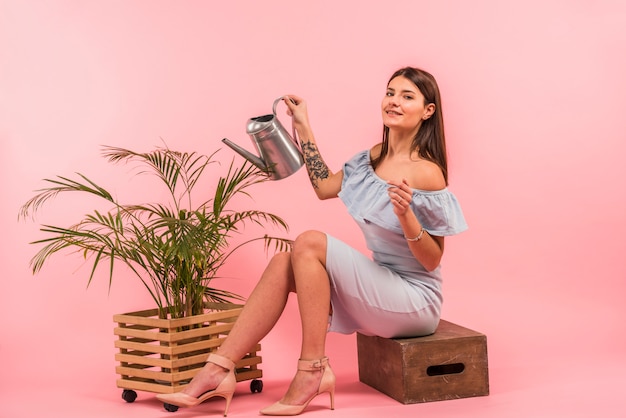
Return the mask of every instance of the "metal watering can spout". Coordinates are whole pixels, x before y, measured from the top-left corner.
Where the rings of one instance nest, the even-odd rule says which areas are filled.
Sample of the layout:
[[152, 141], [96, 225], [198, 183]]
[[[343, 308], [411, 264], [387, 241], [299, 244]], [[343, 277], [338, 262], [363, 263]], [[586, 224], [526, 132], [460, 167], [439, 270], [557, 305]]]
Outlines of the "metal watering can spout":
[[265, 163], [262, 159], [245, 149], [226, 138], [222, 138], [222, 142], [227, 145], [243, 157], [252, 163], [260, 169], [267, 172], [267, 167]]
[[247, 122], [246, 132], [248, 133], [260, 156], [255, 155], [236, 144], [226, 138], [221, 141], [262, 170], [268, 173], [271, 180], [278, 180], [287, 177], [294, 173], [305, 164], [301, 151], [296, 142], [296, 133], [292, 125], [293, 139], [276, 117], [276, 106], [282, 99], [282, 97], [275, 100], [273, 106], [273, 113], [251, 118]]

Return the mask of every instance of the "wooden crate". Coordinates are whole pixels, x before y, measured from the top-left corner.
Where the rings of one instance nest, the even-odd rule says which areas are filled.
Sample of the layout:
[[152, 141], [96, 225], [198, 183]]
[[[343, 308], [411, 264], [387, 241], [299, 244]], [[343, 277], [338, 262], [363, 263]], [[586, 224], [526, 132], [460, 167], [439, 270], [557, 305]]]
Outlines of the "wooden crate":
[[486, 336], [455, 324], [442, 320], [433, 335], [423, 337], [396, 339], [374, 337], [357, 334], [357, 343], [359, 374], [360, 381], [405, 404], [435, 401], [489, 395], [489, 390]]
[[[117, 387], [129, 390], [138, 390], [159, 393], [173, 393], [182, 390], [205, 363], [207, 356], [218, 348], [232, 327], [241, 310], [241, 305], [227, 304], [207, 304], [204, 314], [178, 319], [162, 319], [158, 317], [158, 308], [124, 314], [114, 315], [113, 320], [118, 324], [113, 333], [120, 338], [114, 342], [119, 351], [115, 356], [117, 363], [116, 372], [120, 377], [117, 381]], [[259, 343], [255, 348], [236, 364], [236, 375], [237, 381], [261, 378], [263, 373], [258, 367], [262, 360], [257, 354], [261, 347]]]

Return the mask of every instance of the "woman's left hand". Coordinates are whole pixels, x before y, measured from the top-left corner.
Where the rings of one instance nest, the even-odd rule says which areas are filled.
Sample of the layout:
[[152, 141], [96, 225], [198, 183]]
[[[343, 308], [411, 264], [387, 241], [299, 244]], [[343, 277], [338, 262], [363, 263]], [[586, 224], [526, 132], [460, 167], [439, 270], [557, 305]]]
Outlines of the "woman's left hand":
[[407, 181], [403, 178], [402, 182], [397, 182], [392, 180], [388, 181], [389, 186], [388, 190], [388, 194], [391, 201], [393, 205], [394, 212], [397, 216], [401, 216], [405, 214], [410, 207], [410, 203], [412, 199], [412, 191]]

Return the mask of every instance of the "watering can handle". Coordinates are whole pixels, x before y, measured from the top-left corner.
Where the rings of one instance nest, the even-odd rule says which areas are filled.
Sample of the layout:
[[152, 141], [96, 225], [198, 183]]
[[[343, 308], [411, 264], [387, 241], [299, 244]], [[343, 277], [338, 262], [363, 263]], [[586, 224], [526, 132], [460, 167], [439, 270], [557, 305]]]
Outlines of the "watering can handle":
[[[298, 147], [302, 152], [302, 148], [299, 140], [298, 139], [296, 131], [292, 121], [292, 134], [293, 140], [297, 148]], [[274, 116], [277, 117], [276, 112], [276, 108], [278, 103], [283, 100], [283, 97], [279, 97], [274, 101], [272, 109]], [[292, 103], [294, 103], [292, 99]]]

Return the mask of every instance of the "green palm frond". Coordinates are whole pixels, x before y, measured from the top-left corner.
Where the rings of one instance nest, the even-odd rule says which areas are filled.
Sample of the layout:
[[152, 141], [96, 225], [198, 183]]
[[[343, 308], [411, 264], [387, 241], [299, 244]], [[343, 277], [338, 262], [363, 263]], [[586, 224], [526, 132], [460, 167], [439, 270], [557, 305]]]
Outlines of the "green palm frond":
[[55, 198], [58, 194], [68, 192], [83, 192], [95, 195], [113, 203], [114, 201], [112, 195], [107, 191], [80, 173], [76, 174], [85, 181], [83, 182], [77, 181], [59, 176], [55, 179], [44, 179], [44, 182], [56, 185], [37, 190], [38, 194], [26, 202], [19, 210], [18, 218], [25, 218], [35, 214], [48, 200]]
[[245, 160], [240, 167], [231, 162], [226, 175], [217, 178], [214, 193], [197, 206], [192, 208], [192, 193], [216, 154], [205, 155], [175, 151], [168, 148], [158, 148], [148, 153], [138, 153], [124, 148], [104, 146], [103, 155], [110, 163], [135, 163], [137, 168], [136, 174], [155, 175], [169, 192], [170, 201], [133, 204], [119, 203], [106, 189], [82, 174], [77, 173], [78, 179], [60, 178], [43, 180], [50, 185], [42, 189], [19, 209], [18, 219], [33, 216], [50, 200], [67, 192], [81, 192], [99, 197], [110, 206], [106, 211], [95, 209], [69, 228], [42, 224], [41, 231], [47, 236], [32, 243], [41, 246], [31, 261], [32, 272], [37, 274], [54, 254], [63, 251], [80, 252], [91, 264], [88, 287], [103, 262], [106, 266], [111, 287], [116, 263], [121, 263], [139, 278], [159, 308], [168, 311], [172, 318], [201, 312], [204, 301], [225, 302], [233, 299], [243, 300], [241, 296], [209, 285], [229, 257], [239, 248], [255, 241], [263, 241], [265, 250], [285, 251], [290, 249], [291, 240], [267, 235], [247, 239], [232, 247], [230, 241], [236, 234], [241, 234], [246, 224], [250, 223], [264, 227], [268, 225], [288, 232], [287, 223], [279, 216], [259, 210], [232, 211], [227, 206], [236, 195], [250, 196], [248, 189], [255, 184], [268, 180], [267, 174]]

